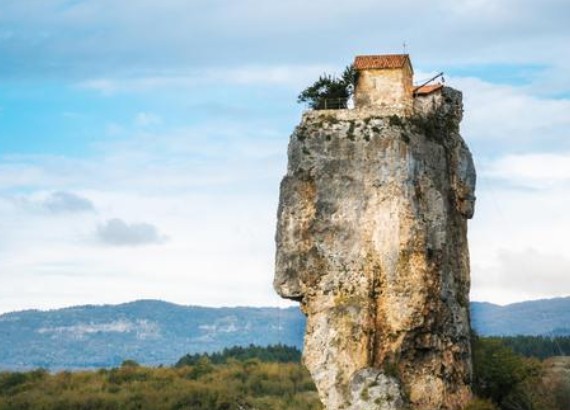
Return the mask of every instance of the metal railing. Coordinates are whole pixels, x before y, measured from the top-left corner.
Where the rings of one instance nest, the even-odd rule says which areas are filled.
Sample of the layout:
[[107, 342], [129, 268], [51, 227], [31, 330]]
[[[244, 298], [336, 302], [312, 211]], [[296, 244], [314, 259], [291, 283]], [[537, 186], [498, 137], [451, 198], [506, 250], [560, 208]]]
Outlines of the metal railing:
[[331, 98], [329, 99], [324, 99], [320, 100], [317, 104], [312, 107], [315, 110], [330, 110], [347, 109], [349, 108], [348, 104], [349, 98]]

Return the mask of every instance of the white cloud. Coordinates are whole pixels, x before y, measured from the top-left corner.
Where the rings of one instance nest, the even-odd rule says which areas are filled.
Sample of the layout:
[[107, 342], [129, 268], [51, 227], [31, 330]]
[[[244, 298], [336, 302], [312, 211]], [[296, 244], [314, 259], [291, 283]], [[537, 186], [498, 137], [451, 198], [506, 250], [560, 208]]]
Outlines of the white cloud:
[[89, 200], [74, 193], [62, 191], [58, 191], [50, 194], [42, 204], [44, 208], [53, 213], [66, 213], [70, 212], [72, 213], [79, 212], [94, 211], [95, 209], [93, 203]]
[[[125, 2], [119, 3], [106, 0], [80, 2], [63, 6], [59, 0], [48, 0], [26, 4], [13, 0], [5, 0], [0, 25], [10, 27], [9, 36], [0, 41], [6, 58], [14, 63], [2, 66], [1, 70], [11, 76], [48, 75], [77, 79], [102, 78], [89, 85], [107, 92], [115, 92], [115, 84], [109, 84], [105, 78], [155, 78], [160, 82], [172, 77], [179, 84], [181, 73], [245, 66], [260, 67], [348, 63], [355, 53], [399, 52], [405, 40], [421, 62], [433, 64], [522, 63], [536, 63], [554, 67], [568, 66], [569, 57], [563, 51], [570, 37], [567, 25], [568, 3], [561, 0], [530, 1], [526, 0], [472, 0], [466, 1], [438, 0], [425, 7], [417, 1], [383, 2], [369, 0], [341, 1], [305, 1], [271, 2], [256, 0], [206, 2], [201, 0], [188, 2], [178, 0]], [[280, 71], [268, 76], [280, 84], [283, 80]], [[250, 81], [249, 74], [235, 73], [240, 81]]]
[[105, 127], [105, 131], [107, 135], [112, 136], [118, 136], [125, 132], [125, 128], [120, 125], [116, 123], [108, 123]]
[[[182, 129], [166, 133], [136, 133], [127, 138], [98, 144], [96, 156], [90, 158], [23, 156], [5, 158], [0, 176], [0, 190], [32, 189], [35, 193], [26, 195], [41, 204], [51, 194], [44, 187], [73, 193], [97, 205], [97, 212], [68, 213], [64, 218], [54, 218], [48, 214], [25, 212], [0, 195], [0, 282], [10, 284], [0, 289], [0, 311], [19, 308], [49, 307], [89, 303], [113, 303], [142, 298], [159, 298], [185, 304], [220, 305], [274, 305], [282, 303], [272, 291], [274, 221], [279, 180], [285, 169], [287, 135], [259, 124], [247, 125], [220, 121], [212, 126]], [[154, 244], [168, 234], [168, 241], [161, 241], [159, 246], [95, 246], [94, 233], [99, 242]], [[118, 217], [120, 222], [102, 223]], [[153, 221], [141, 225], [136, 221]]]
[[499, 249], [496, 254], [496, 263], [486, 268], [476, 268], [477, 274], [474, 279], [474, 290], [471, 295], [477, 300], [498, 300], [502, 303], [518, 302], [523, 300], [570, 296], [570, 259], [560, 254], [548, 254], [530, 248], [518, 251]]
[[570, 186], [570, 153], [542, 154], [539, 153], [535, 154], [530, 154], [516, 155], [510, 154], [491, 162], [483, 168], [482, 173], [485, 176], [500, 180], [506, 181], [512, 184], [522, 187], [527, 187], [535, 189], [546, 189], [557, 185], [566, 186]]
[[555, 142], [559, 143], [568, 140], [570, 125], [570, 100], [534, 96], [532, 90], [522, 86], [496, 85], [474, 78], [451, 78], [451, 85], [462, 90], [464, 94], [465, 118], [462, 127], [466, 136], [470, 139], [483, 141], [488, 144], [493, 144], [507, 151], [550, 146]]
[[92, 79], [86, 80], [77, 85], [82, 88], [95, 90], [101, 93], [101, 94], [109, 96], [117, 92], [120, 88], [119, 84], [115, 81], [108, 79]]
[[332, 73], [341, 70], [328, 64], [324, 64], [298, 65], [240, 65], [233, 67], [209, 67], [185, 72], [155, 73], [153, 75], [106, 78], [84, 80], [77, 83], [77, 87], [96, 91], [107, 96], [119, 93], [152, 91], [159, 89], [184, 89], [200, 87], [232, 85], [237, 86], [283, 86], [299, 88], [309, 84], [317, 77], [324, 72]]
[[102, 243], [113, 246], [136, 246], [163, 243], [167, 238], [161, 235], [156, 227], [147, 223], [128, 223], [118, 218], [113, 218], [98, 227], [97, 232], [97, 237]]
[[95, 210], [94, 204], [88, 199], [76, 193], [64, 191], [48, 192], [41, 192], [25, 195], [6, 195], [4, 199], [25, 211], [47, 213], [57, 215], [62, 215], [96, 211]]
[[[171, 193], [167, 195], [138, 194], [134, 192], [90, 191], [89, 195], [98, 205], [99, 215], [85, 215], [79, 219], [56, 223], [42, 216], [14, 218], [14, 210], [3, 209], [0, 225], [4, 234], [0, 240], [0, 281], [7, 286], [0, 287], [0, 311], [13, 308], [48, 307], [90, 303], [117, 303], [140, 298], [159, 298], [184, 304], [215, 305], [288, 305], [286, 301], [281, 302], [272, 290], [274, 217], [276, 208], [276, 192], [266, 194], [229, 192], [213, 194], [203, 193]], [[111, 214], [128, 215], [130, 220], [139, 221], [149, 217], [170, 239], [157, 246], [93, 246], [92, 235], [96, 220]]]
[[[570, 278], [568, 270], [567, 230], [570, 225], [570, 215], [567, 210], [567, 206], [570, 202], [570, 193], [567, 182], [558, 181], [559, 175], [550, 175], [548, 162], [539, 161], [534, 165], [537, 173], [542, 179], [526, 179], [525, 174], [527, 170], [517, 167], [506, 167], [496, 176], [505, 177], [502, 184], [497, 184], [497, 179], [491, 178], [483, 173], [478, 183], [476, 214], [469, 226], [469, 233], [472, 270], [472, 298], [476, 300], [485, 300], [497, 303], [508, 303], [530, 299], [567, 295], [570, 291], [567, 281], [563, 276]], [[499, 158], [498, 165], [504, 161]]]
[[[59, 0], [35, 2], [3, 1], [0, 26], [10, 27], [0, 34], [0, 48], [7, 63], [0, 66], [0, 76], [8, 82], [11, 78], [55, 78], [104, 95], [105, 106], [111, 111], [117, 94], [139, 93], [140, 103], [125, 116], [103, 113], [101, 133], [113, 138], [98, 141], [87, 156], [0, 156], [0, 280], [0, 310], [84, 303], [118, 302], [144, 297], [207, 305], [279, 303], [271, 288], [275, 213], [279, 180], [285, 170], [286, 140], [294, 125], [280, 126], [247, 117], [231, 123], [215, 108], [216, 117], [205, 125], [168, 130], [168, 110], [158, 111], [162, 90], [175, 91], [182, 100], [192, 92], [226, 95], [229, 86], [248, 94], [261, 93], [270, 109], [277, 89], [299, 90], [323, 72], [340, 71], [357, 54], [400, 51], [405, 40], [418, 70], [487, 66], [474, 74], [483, 77], [498, 64], [539, 66], [524, 86], [498, 85], [482, 78], [451, 78], [450, 84], [464, 91], [466, 111], [462, 130], [474, 153], [480, 175], [476, 216], [470, 225], [474, 297], [502, 303], [551, 293], [567, 258], [566, 237], [570, 219], [565, 205], [570, 203], [568, 184], [570, 88], [570, 54], [564, 52], [570, 39], [567, 19], [570, 3], [564, 0], [470, 0], [466, 1], [438, 0], [426, 8], [416, 1], [380, 2], [372, 0], [292, 2], [179, 0], [120, 2], [108, 0], [63, 3]], [[118, 217], [134, 221], [152, 221], [155, 238], [165, 231], [171, 239], [160, 246], [92, 246], [97, 223]], [[97, 205], [97, 212], [66, 212], [56, 218], [44, 212], [30, 212], [7, 200], [5, 192], [19, 192], [41, 204], [54, 191], [72, 193]], [[546, 282], [535, 286], [508, 285], [527, 274], [514, 275], [529, 248], [529, 275], [541, 263], [552, 261], [543, 277]], [[3, 104], [3, 117], [13, 108]], [[187, 123], [196, 123], [193, 112]], [[76, 87], [66, 93], [81, 93]]]
[[159, 125], [163, 122], [162, 121], [161, 117], [153, 113], [143, 112], [139, 112], [136, 116], [134, 121], [135, 125], [139, 126], [140, 127], [146, 127]]
[[[122, 138], [98, 144], [96, 156], [89, 158], [38, 156], [3, 157], [0, 175], [0, 189], [34, 188], [46, 193], [45, 188], [75, 193], [97, 204], [98, 215], [83, 214], [55, 223], [39, 215], [30, 218], [5, 204], [0, 216], [0, 276], [18, 277], [1, 295], [13, 306], [23, 306], [8, 296], [16, 294], [35, 302], [25, 307], [49, 305], [42, 295], [50, 293], [59, 305], [85, 303], [111, 303], [140, 298], [161, 298], [178, 302], [212, 305], [263, 304], [283, 303], [273, 293], [271, 285], [273, 270], [273, 239], [279, 180], [285, 171], [287, 134], [292, 130], [267, 129], [263, 123], [237, 123], [218, 119], [216, 123], [161, 132], [129, 134], [129, 128], [121, 128]], [[517, 280], [504, 265], [513, 260], [500, 255], [520, 255], [530, 248], [542, 255], [564, 255], [566, 231], [570, 223], [564, 204], [570, 203], [565, 152], [545, 154], [512, 154], [509, 149], [521, 149], [522, 143], [507, 135], [507, 143], [491, 157], [480, 157], [478, 200], [475, 218], [470, 224], [474, 298], [502, 303], [542, 296], [555, 287], [553, 275], [543, 277], [550, 283], [541, 288], [505, 287], [503, 279], [488, 284], [484, 278], [497, 276]], [[486, 116], [472, 122], [466, 131], [468, 142], [490, 141], [479, 136], [489, 125], [518, 127], [516, 132], [526, 132], [526, 119], [520, 124], [517, 109], [502, 109], [497, 101], [495, 117], [486, 105], [487, 98], [504, 95], [530, 102], [536, 108], [542, 101], [526, 95], [527, 89], [490, 84], [467, 79], [465, 95], [472, 99], [467, 108], [466, 117], [478, 109], [487, 110]], [[91, 243], [98, 220], [109, 220], [118, 216], [133, 221], [152, 221], [155, 228], [151, 237], [156, 239], [166, 232], [170, 239], [159, 246], [96, 247]], [[556, 109], [542, 111], [544, 124], [565, 124]], [[541, 187], [540, 196], [533, 190], [519, 189], [522, 181], [524, 187]], [[528, 151], [535, 149], [531, 140], [524, 148]], [[507, 188], [496, 185], [497, 178], [506, 183]], [[28, 288], [31, 281], [38, 285], [37, 291]], [[58, 290], [64, 282], [69, 293]]]

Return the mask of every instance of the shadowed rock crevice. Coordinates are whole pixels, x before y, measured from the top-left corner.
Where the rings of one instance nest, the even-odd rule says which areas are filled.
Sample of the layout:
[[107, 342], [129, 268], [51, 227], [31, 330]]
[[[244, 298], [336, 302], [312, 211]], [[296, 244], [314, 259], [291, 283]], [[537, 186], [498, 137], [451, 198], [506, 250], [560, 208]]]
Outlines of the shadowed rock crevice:
[[459, 133], [462, 111], [461, 92], [445, 87], [438, 101], [426, 106], [416, 106], [412, 116], [381, 115], [373, 110], [308, 111], [291, 137], [287, 174], [282, 181], [278, 214], [275, 288], [281, 296], [300, 301], [303, 312], [308, 316], [303, 360], [311, 373], [326, 409], [460, 409], [470, 397], [469, 383], [471, 372], [469, 336], [469, 259], [467, 243], [467, 219], [473, 217], [475, 172], [470, 152]]

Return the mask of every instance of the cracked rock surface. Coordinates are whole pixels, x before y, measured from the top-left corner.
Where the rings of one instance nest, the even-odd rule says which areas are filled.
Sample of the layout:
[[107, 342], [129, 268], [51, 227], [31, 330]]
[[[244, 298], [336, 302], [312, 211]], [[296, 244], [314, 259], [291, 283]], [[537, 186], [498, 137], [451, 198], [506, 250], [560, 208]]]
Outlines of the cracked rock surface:
[[470, 152], [459, 133], [462, 110], [461, 92], [445, 87], [440, 102], [428, 111], [418, 109], [412, 117], [384, 116], [372, 110], [307, 111], [290, 139], [287, 172], [281, 184], [278, 214], [275, 288], [282, 297], [298, 300], [307, 319], [303, 361], [311, 373], [326, 409], [386, 409], [461, 409], [470, 398], [471, 357], [468, 295], [470, 287], [467, 221], [474, 213], [475, 170]]

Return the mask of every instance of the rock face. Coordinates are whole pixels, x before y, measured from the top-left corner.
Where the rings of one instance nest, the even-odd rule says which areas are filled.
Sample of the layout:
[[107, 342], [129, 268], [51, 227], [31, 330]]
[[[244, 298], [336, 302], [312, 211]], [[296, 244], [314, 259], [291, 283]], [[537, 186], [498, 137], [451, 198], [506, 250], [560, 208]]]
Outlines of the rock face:
[[304, 359], [327, 409], [461, 409], [470, 397], [469, 259], [467, 241], [467, 219], [473, 217], [474, 205], [475, 172], [471, 155], [459, 132], [462, 110], [461, 92], [445, 87], [440, 95], [429, 104], [418, 103], [415, 116], [400, 117], [370, 110], [311, 111], [306, 113], [290, 139], [288, 169], [281, 185], [278, 215], [275, 289], [283, 297], [300, 301], [307, 320], [304, 350]]

